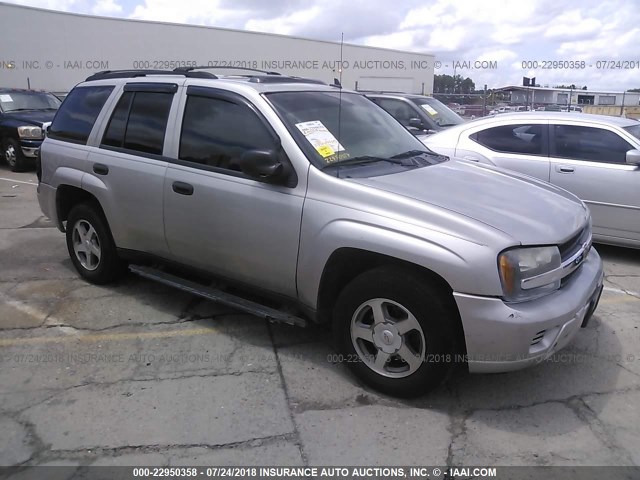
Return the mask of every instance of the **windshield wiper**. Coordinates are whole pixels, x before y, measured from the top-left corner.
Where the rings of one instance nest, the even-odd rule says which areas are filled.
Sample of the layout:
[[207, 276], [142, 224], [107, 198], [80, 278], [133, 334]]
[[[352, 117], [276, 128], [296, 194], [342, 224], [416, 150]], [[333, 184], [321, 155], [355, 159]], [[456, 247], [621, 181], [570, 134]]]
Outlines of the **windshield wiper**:
[[328, 168], [333, 167], [348, 165], [364, 164], [378, 162], [385, 162], [403, 165], [406, 163], [398, 159], [381, 157], [365, 155], [362, 156], [360, 156], [339, 161], [328, 164], [322, 167], [321, 169], [324, 170]]

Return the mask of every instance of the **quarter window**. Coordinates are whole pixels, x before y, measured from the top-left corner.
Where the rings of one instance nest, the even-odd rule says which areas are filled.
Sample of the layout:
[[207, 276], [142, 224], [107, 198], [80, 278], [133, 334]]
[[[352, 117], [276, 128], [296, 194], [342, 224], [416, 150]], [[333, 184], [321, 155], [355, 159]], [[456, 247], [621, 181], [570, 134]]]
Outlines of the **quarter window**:
[[492, 150], [500, 152], [509, 153], [535, 155], [539, 155], [543, 154], [543, 129], [546, 125], [534, 124], [517, 124], [494, 127], [473, 134], [471, 138], [480, 144]]
[[240, 171], [238, 161], [243, 153], [249, 150], [273, 150], [275, 146], [273, 138], [257, 116], [248, 106], [217, 98], [189, 95], [185, 109], [180, 142], [179, 159], [218, 168]]
[[66, 98], [56, 115], [50, 128], [48, 136], [53, 139], [67, 141], [82, 144], [86, 144], [94, 124], [101, 110], [114, 87], [112, 86], [95, 86], [93, 87], [79, 87], [72, 90]]
[[161, 155], [163, 151], [163, 146], [168, 117], [174, 93], [136, 91], [138, 92], [125, 92], [120, 99], [113, 113], [102, 141], [101, 145], [157, 155]]
[[552, 144], [552, 156], [564, 158], [611, 163], [625, 163], [627, 151], [634, 148], [630, 144], [614, 132], [600, 128], [564, 125], [553, 125], [554, 135], [554, 140]]

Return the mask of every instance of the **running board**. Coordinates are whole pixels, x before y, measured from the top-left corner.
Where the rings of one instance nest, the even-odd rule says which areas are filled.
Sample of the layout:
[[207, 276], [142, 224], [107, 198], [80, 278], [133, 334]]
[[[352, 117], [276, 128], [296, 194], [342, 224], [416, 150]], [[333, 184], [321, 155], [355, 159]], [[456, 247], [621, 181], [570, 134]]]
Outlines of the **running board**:
[[303, 327], [307, 326], [307, 320], [260, 304], [222, 291], [214, 288], [205, 286], [165, 272], [157, 269], [138, 265], [130, 265], [128, 270], [138, 275], [204, 298], [251, 314], [275, 322], [280, 322]]

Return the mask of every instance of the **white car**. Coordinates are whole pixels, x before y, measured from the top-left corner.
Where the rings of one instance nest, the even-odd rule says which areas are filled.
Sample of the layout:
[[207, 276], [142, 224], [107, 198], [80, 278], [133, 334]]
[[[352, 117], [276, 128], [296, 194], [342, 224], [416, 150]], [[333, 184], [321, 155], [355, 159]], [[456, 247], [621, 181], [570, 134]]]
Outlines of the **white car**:
[[521, 112], [488, 117], [454, 127], [421, 140], [437, 153], [514, 170], [539, 178], [572, 192], [584, 201], [592, 211], [594, 240], [603, 243], [640, 248], [640, 124], [634, 119], [568, 112]]

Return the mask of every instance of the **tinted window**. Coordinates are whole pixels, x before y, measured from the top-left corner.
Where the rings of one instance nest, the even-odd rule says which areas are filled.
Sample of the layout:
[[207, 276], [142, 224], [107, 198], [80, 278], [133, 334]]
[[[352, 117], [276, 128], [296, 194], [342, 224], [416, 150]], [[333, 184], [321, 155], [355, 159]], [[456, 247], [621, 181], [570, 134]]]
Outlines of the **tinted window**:
[[401, 100], [382, 98], [374, 98], [372, 100], [393, 116], [397, 120], [405, 126], [409, 126], [409, 122], [411, 118], [417, 118], [418, 114], [414, 111], [411, 106]]
[[552, 155], [558, 157], [610, 163], [625, 163], [626, 151], [633, 149], [631, 145], [614, 132], [598, 128], [563, 125], [554, 125], [554, 141], [552, 145]]
[[66, 98], [56, 115], [50, 128], [49, 135], [51, 138], [85, 144], [92, 129], [95, 121], [108, 97], [113, 89], [113, 86], [97, 86], [93, 87], [81, 87], [73, 89]]
[[543, 153], [543, 145], [542, 138], [544, 125], [517, 124], [490, 128], [476, 133], [471, 137], [478, 143], [492, 150], [507, 153], [538, 155]]
[[105, 145], [115, 147], [123, 147], [125, 131], [132, 99], [133, 99], [133, 92], [125, 92], [120, 99], [112, 115], [102, 141], [102, 145]]
[[132, 102], [125, 134], [123, 148], [158, 155], [162, 155], [165, 132], [169, 113], [173, 97], [173, 93], [141, 92], [135, 92]]
[[248, 150], [272, 150], [275, 145], [272, 137], [257, 115], [247, 106], [220, 99], [190, 95], [186, 105], [181, 133], [179, 159], [226, 169], [239, 170], [238, 161], [241, 155]]

